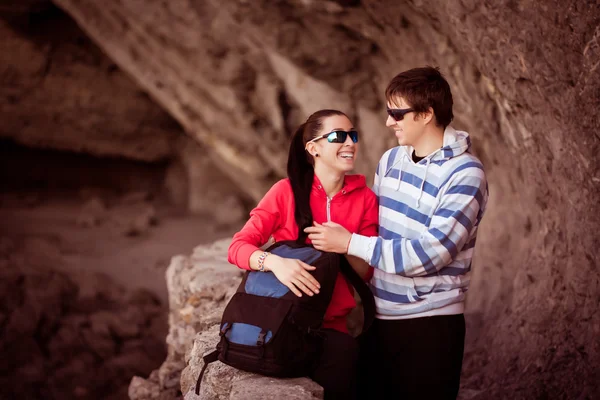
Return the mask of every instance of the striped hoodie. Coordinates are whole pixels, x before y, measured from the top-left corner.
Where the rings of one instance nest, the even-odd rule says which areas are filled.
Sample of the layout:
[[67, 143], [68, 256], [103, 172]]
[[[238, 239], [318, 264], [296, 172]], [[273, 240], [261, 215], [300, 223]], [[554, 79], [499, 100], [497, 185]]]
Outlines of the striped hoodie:
[[379, 237], [369, 237], [353, 233], [349, 247], [348, 254], [360, 257], [375, 268], [370, 284], [377, 305], [377, 319], [400, 319], [436, 315], [463, 314], [465, 294], [468, 289], [472, 259], [478, 227], [484, 212], [488, 196], [487, 183], [482, 163], [468, 152], [471, 144], [468, 133], [448, 127], [444, 130], [443, 147], [416, 163], [411, 158], [413, 147], [401, 146], [389, 150], [382, 156], [376, 172], [373, 190], [379, 199]]

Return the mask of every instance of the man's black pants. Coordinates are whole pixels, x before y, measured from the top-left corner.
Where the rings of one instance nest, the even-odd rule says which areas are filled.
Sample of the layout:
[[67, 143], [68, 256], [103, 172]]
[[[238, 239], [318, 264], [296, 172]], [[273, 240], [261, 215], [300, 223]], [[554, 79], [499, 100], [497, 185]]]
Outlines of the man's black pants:
[[361, 343], [361, 355], [359, 367], [359, 399], [428, 399], [437, 400], [455, 399], [458, 395], [463, 356], [465, 332], [464, 314], [454, 315], [425, 317], [401, 320], [375, 320], [371, 329]]
[[351, 335], [330, 329], [326, 329], [322, 353], [319, 364], [310, 377], [324, 388], [324, 400], [351, 400], [356, 399], [357, 391], [357, 371], [359, 355], [359, 347], [357, 342]]

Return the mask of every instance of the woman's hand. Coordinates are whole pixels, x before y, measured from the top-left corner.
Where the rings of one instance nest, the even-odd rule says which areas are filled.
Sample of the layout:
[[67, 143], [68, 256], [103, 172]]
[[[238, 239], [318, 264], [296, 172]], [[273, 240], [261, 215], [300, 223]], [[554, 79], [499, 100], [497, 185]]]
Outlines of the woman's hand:
[[317, 250], [342, 254], [346, 254], [352, 234], [342, 226], [333, 222], [327, 222], [323, 224], [319, 224], [315, 222], [313, 227], [304, 228], [304, 232], [309, 233], [308, 238], [311, 240], [312, 244]]
[[316, 279], [308, 272], [317, 269], [297, 259], [291, 259], [283, 258], [271, 253], [265, 260], [265, 266], [267, 270], [273, 272], [279, 281], [291, 290], [297, 297], [302, 297], [301, 291], [310, 296], [319, 293], [320, 285]]

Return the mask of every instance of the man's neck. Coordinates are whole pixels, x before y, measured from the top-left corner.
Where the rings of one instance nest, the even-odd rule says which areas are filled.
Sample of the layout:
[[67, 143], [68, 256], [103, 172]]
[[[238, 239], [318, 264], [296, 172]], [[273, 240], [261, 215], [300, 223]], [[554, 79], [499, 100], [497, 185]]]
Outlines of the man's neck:
[[315, 174], [320, 181], [328, 197], [332, 198], [336, 194], [342, 189], [344, 181], [345, 173], [334, 173], [330, 171], [325, 170], [325, 168], [315, 168]]
[[440, 127], [434, 126], [424, 132], [419, 141], [413, 145], [416, 156], [421, 157], [425, 157], [429, 155], [443, 146], [443, 142], [444, 130]]

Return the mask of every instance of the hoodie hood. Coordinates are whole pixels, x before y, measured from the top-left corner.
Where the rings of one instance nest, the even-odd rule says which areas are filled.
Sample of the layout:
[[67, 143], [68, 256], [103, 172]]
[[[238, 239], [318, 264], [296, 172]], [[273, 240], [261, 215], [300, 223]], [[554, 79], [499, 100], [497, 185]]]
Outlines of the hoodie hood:
[[[415, 203], [416, 208], [420, 208], [420, 202], [429, 167], [432, 162], [448, 160], [458, 156], [468, 151], [472, 145], [468, 133], [464, 131], [460, 131], [456, 130], [449, 125], [444, 131], [442, 147], [436, 150], [428, 155], [416, 164], [419, 165], [425, 165], [424, 175], [423, 175], [418, 196]], [[398, 185], [396, 190], [400, 189], [402, 178], [403, 164], [406, 160], [413, 163], [412, 154], [415, 149], [411, 146], [401, 146], [398, 156], [390, 168], [388, 168], [384, 176], [388, 174], [391, 169], [400, 162]]]
[[[439, 160], [447, 160], [467, 152], [471, 146], [471, 142], [468, 132], [456, 130], [450, 126], [447, 126], [444, 132], [443, 139], [443, 144], [441, 148], [433, 152], [424, 158], [420, 163], [426, 163], [426, 160], [436, 161]], [[411, 146], [401, 146], [405, 153], [411, 161], [414, 148]]]

